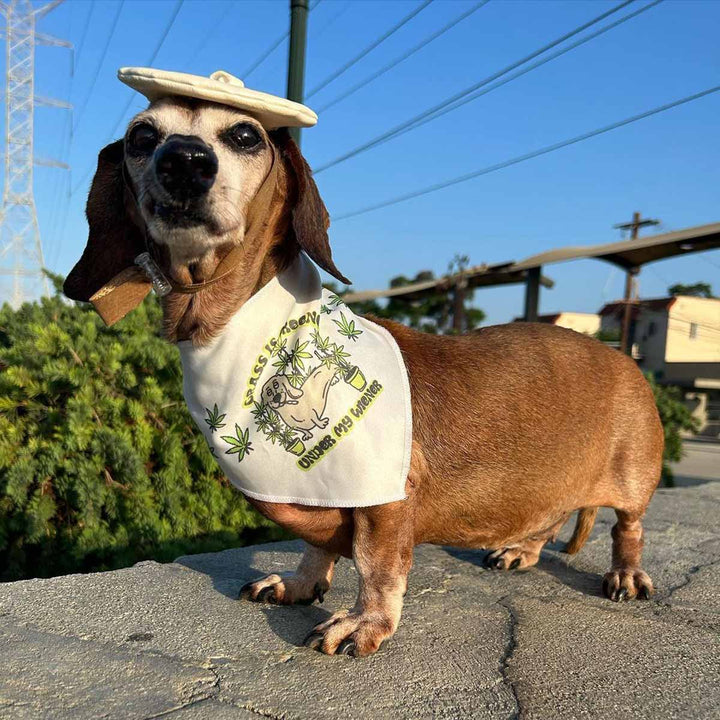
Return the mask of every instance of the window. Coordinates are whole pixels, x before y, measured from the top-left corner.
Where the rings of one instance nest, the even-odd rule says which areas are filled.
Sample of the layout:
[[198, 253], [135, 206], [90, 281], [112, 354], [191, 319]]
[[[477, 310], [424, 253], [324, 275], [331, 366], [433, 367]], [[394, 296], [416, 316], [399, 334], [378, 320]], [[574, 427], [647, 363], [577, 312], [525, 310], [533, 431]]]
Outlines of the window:
[[690, 323], [689, 336], [690, 339], [696, 339], [697, 337], [698, 324], [696, 323]]

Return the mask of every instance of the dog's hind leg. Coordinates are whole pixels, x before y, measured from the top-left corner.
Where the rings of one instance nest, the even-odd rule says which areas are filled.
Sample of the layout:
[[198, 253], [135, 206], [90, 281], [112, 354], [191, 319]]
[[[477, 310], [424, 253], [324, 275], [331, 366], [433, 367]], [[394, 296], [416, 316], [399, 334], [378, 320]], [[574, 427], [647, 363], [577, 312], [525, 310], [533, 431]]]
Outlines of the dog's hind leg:
[[484, 559], [485, 566], [494, 570], [521, 570], [534, 566], [538, 562], [541, 550], [549, 539], [554, 539], [569, 517], [566, 513], [562, 518], [546, 530], [535, 534], [514, 545], [507, 546], [491, 552]]
[[643, 544], [643, 530], [641, 521], [642, 513], [624, 511], [617, 509], [616, 513], [618, 521], [612, 530], [612, 568], [604, 577], [603, 584], [603, 592], [610, 599], [616, 602], [635, 598], [648, 599], [653, 592], [653, 585], [651, 579], [640, 567]]
[[485, 566], [494, 570], [520, 570], [528, 568], [535, 565], [539, 561], [540, 552], [548, 539], [548, 537], [537, 539], [535, 538], [526, 540], [516, 546], [502, 548], [491, 552], [485, 557], [484, 562]]
[[308, 544], [295, 574], [284, 577], [274, 574], [260, 580], [249, 582], [241, 588], [240, 597], [256, 602], [287, 605], [296, 604], [310, 605], [316, 600], [322, 603], [325, 594], [329, 589], [338, 556]]
[[327, 654], [344, 654], [358, 657], [369, 655], [378, 650], [382, 642], [393, 635], [399, 623], [407, 580], [412, 561], [413, 538], [412, 513], [409, 500], [379, 506], [359, 508], [354, 511], [353, 559], [359, 575], [360, 589], [354, 609], [336, 613], [327, 620], [315, 627], [305, 641], [305, 645]]

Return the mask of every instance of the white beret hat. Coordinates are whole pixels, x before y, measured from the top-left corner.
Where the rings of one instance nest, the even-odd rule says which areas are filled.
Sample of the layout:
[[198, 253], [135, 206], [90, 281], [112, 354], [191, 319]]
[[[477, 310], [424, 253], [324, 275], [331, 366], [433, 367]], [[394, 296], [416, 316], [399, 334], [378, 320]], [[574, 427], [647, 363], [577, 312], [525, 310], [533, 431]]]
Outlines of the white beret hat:
[[280, 127], [311, 127], [317, 123], [317, 115], [309, 108], [299, 103], [277, 96], [246, 88], [241, 80], [224, 71], [220, 70], [207, 77], [184, 73], [137, 67], [123, 67], [118, 72], [118, 77], [121, 81], [139, 92], [152, 101], [169, 96], [185, 96], [214, 102], [244, 110], [253, 115], [266, 129], [271, 130]]

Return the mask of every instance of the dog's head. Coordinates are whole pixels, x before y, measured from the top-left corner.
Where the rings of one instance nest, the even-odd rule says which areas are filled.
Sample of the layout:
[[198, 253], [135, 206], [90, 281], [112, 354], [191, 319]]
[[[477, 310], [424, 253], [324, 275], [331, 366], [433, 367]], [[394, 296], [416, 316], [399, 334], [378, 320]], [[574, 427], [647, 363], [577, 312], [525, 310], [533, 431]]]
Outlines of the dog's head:
[[268, 380], [263, 386], [261, 394], [262, 400], [268, 406], [276, 410], [288, 404], [297, 404], [298, 399], [303, 396], [303, 391], [292, 386], [287, 377], [280, 375], [275, 375]]
[[[130, 122], [125, 137], [101, 150], [86, 209], [89, 226], [89, 240], [82, 257], [67, 278], [64, 288], [67, 297], [85, 301], [119, 272], [132, 264], [136, 255], [145, 250], [149, 238], [175, 264], [192, 265], [222, 246], [243, 244], [247, 225], [259, 189], [276, 175], [268, 176], [278, 163], [276, 201], [285, 205], [288, 226], [285, 239], [303, 249], [317, 264], [342, 282], [349, 282], [334, 265], [327, 235], [329, 217], [305, 160], [285, 129], [268, 132], [252, 115], [226, 106], [184, 98], [165, 98], [154, 102]], [[272, 248], [257, 248], [257, 252], [268, 252]]]

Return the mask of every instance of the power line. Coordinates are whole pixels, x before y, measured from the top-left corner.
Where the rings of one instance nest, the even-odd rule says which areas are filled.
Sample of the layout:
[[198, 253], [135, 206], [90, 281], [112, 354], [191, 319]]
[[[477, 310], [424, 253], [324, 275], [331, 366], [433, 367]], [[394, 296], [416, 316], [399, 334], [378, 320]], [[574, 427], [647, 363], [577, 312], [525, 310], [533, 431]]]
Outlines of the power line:
[[101, 53], [99, 61], [97, 65], [90, 84], [89, 89], [78, 113], [72, 129], [73, 135], [76, 130], [92, 95], [100, 72], [105, 61], [110, 44], [117, 28], [118, 22], [126, 0], [121, 0], [117, 6], [108, 37]]
[[467, 18], [488, 3], [491, 0], [480, 0], [480, 1], [419, 43], [377, 71], [339, 95], [331, 101], [318, 109], [317, 112], [323, 112], [356, 92], [401, 63]]
[[81, 35], [81, 37], [75, 57], [75, 66], [79, 65], [79, 62], [86, 38], [91, 18], [96, 6], [95, 0], [91, 0], [83, 29]]
[[[147, 61], [146, 66], [152, 66], [158, 55], [173, 26], [185, 0], [177, 0], [174, 9], [157, 44], [154, 49], [149, 60]], [[112, 140], [123, 120], [135, 97], [133, 92], [129, 97], [110, 133], [106, 139], [106, 144]], [[92, 172], [93, 166], [91, 165], [83, 176], [71, 191], [71, 196], [75, 194], [84, 184]]]
[[443, 109], [448, 105], [455, 102], [533, 59], [625, 7], [636, 0], [624, 0], [620, 4], [547, 44], [527, 56], [433, 106], [413, 117], [397, 125], [373, 139], [359, 146], [328, 162], [314, 170], [315, 175], [355, 156], [387, 140], [399, 135], [408, 128]]
[[316, 39], [321, 35], [350, 8], [352, 2], [351, 0], [347, 0], [337, 12], [323, 25], [312, 36], [313, 39]]
[[185, 66], [191, 66], [197, 57], [207, 44], [212, 38], [216, 32], [218, 27], [222, 25], [234, 7], [234, 3], [228, 3], [225, 7], [216, 21], [212, 23], [211, 27], [190, 57], [190, 58], [185, 61]]
[[720, 85], [708, 89], [639, 114], [583, 134], [481, 169], [429, 186], [425, 188], [356, 210], [333, 218], [335, 222], [396, 204], [464, 182], [555, 151], [611, 131], [720, 91]]
[[[271, 44], [248, 68], [240, 77], [245, 80], [267, 60], [267, 59], [289, 36], [289, 28]], [[323, 0], [317, 0], [308, 8], [311, 13]]]
[[254, 61], [242, 75], [243, 81], [258, 68], [289, 36], [289, 30], [283, 33], [275, 42]]
[[[460, 100], [446, 107], [434, 114], [420, 121], [409, 126], [401, 133], [397, 133], [394, 137], [416, 129], [485, 95], [545, 64], [565, 54], [630, 20], [663, 2], [663, 0], [654, 0], [651, 3], [611, 23], [538, 61], [499, 81], [487, 87], [483, 88]], [[384, 144], [385, 140], [376, 145]]]
[[325, 79], [306, 94], [306, 99], [310, 98], [318, 92], [343, 74], [351, 67], [362, 59], [395, 33], [429, 5], [434, 0], [423, 0], [417, 7], [382, 35], [374, 41], [356, 56], [325, 78]]
[[[177, 0], [172, 14], [168, 21], [164, 30], [150, 58], [145, 65], [148, 67], [152, 67], [164, 43], [167, 38], [184, 3], [184, 0]], [[108, 137], [108, 142], [113, 138], [122, 122], [135, 96], [132, 92], [123, 110]]]

